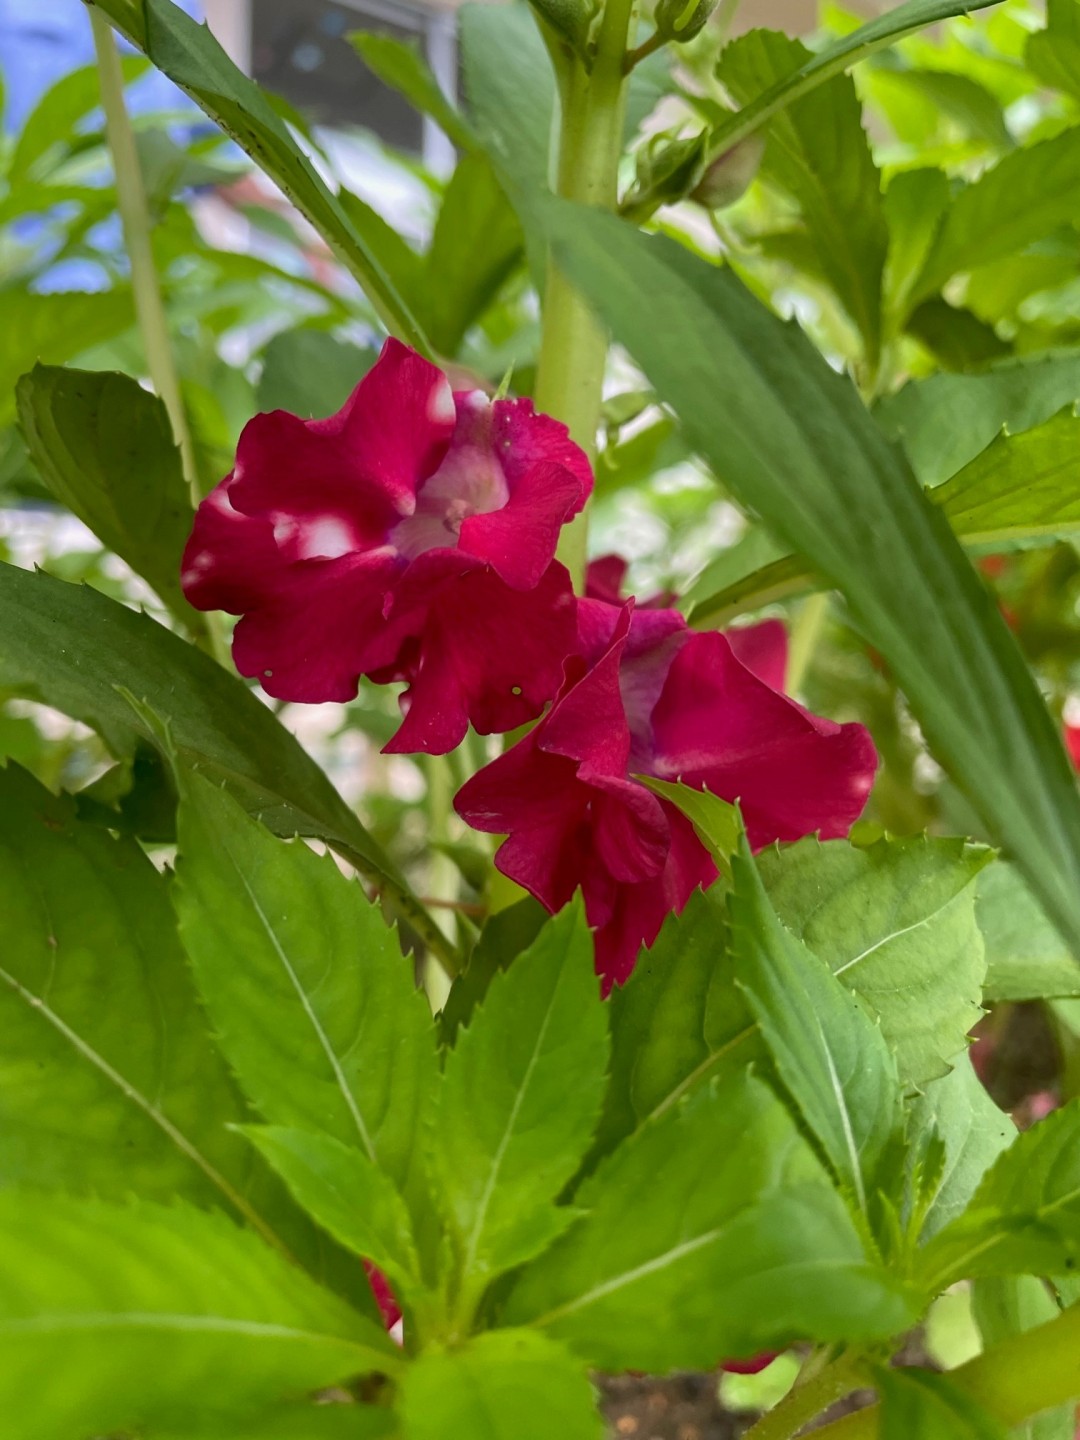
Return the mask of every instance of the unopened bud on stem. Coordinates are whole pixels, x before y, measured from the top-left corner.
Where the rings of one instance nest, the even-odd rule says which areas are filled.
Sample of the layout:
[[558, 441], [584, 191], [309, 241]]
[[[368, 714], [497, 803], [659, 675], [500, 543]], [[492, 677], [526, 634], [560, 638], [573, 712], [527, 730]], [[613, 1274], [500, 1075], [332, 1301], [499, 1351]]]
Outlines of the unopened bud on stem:
[[764, 153], [765, 139], [761, 131], [755, 131], [711, 163], [691, 193], [691, 198], [707, 209], [713, 211], [726, 208], [742, 197], [756, 176]]
[[655, 13], [655, 22], [658, 33], [668, 42], [685, 43], [700, 33], [716, 7], [717, 0], [659, 0]]

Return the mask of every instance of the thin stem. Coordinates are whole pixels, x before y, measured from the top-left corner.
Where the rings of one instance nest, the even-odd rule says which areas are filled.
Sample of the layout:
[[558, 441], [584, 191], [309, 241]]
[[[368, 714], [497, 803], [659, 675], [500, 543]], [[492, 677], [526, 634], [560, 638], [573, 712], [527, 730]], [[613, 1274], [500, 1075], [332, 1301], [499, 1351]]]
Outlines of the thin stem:
[[664, 38], [659, 31], [655, 31], [643, 43], [627, 53], [624, 63], [624, 71], [628, 74], [640, 63], [661, 48], [666, 43]]
[[[592, 66], [588, 69], [579, 57], [566, 57], [558, 62], [561, 106], [555, 184], [559, 196], [584, 204], [615, 210], [625, 108], [626, 80], [624, 62], [634, 0], [607, 0], [600, 24]], [[566, 423], [574, 440], [594, 458], [608, 343], [606, 331], [585, 300], [553, 263], [549, 263], [545, 289], [540, 351], [535, 396], [537, 407]], [[583, 587], [588, 523], [584, 514], [564, 529], [558, 553], [579, 590]]]
[[195, 456], [170, 343], [167, 321], [150, 240], [150, 217], [134, 136], [124, 99], [124, 82], [117, 50], [109, 22], [93, 7], [89, 11], [96, 53], [107, 137], [113, 160], [117, 200], [130, 266], [136, 313], [150, 378], [167, 411], [194, 507], [201, 501]]
[[[430, 853], [428, 863], [428, 887], [431, 897], [426, 903], [445, 909], [456, 908], [457, 882], [457, 867], [451, 858], [435, 847], [449, 841], [449, 824], [452, 811], [453, 782], [446, 756], [427, 755], [424, 764], [427, 780]], [[434, 952], [429, 950], [423, 969], [423, 984], [434, 1013], [438, 1013], [445, 1005], [449, 992], [451, 976]], [[435, 923], [452, 941], [454, 933], [453, 913], [434, 917]]]
[[[1080, 1305], [1074, 1305], [1051, 1321], [1003, 1341], [948, 1374], [948, 1379], [1008, 1430], [1031, 1418], [1080, 1398]], [[873, 1440], [878, 1434], [880, 1406], [872, 1406], [815, 1431], [815, 1440]]]
[[857, 1388], [862, 1380], [852, 1356], [843, 1356], [801, 1383], [797, 1382], [792, 1390], [746, 1432], [743, 1440], [789, 1440], [831, 1405]]

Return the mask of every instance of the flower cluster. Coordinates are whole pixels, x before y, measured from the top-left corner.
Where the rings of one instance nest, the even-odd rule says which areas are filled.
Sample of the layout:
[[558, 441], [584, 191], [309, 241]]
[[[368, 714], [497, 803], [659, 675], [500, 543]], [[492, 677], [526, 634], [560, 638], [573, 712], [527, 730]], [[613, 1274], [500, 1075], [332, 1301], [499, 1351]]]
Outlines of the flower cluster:
[[777, 620], [729, 632], [694, 633], [666, 596], [641, 605], [620, 599], [623, 565], [613, 556], [593, 563], [586, 595], [578, 598], [555, 554], [561, 527], [582, 509], [593, 484], [587, 459], [561, 424], [519, 399], [490, 399], [480, 391], [454, 392], [439, 369], [392, 339], [340, 412], [326, 420], [305, 420], [281, 411], [255, 417], [241, 435], [234, 469], [201, 505], [183, 561], [183, 585], [191, 604], [240, 614], [233, 641], [236, 666], [276, 698], [312, 702], [353, 698], [359, 679], [406, 682], [403, 722], [386, 749], [443, 753], [457, 746], [470, 724], [482, 734], [503, 733], [537, 720], [526, 735], [466, 782], [455, 800], [457, 812], [476, 829], [506, 836], [495, 862], [553, 912], [582, 888], [605, 989], [628, 978], [640, 950], [717, 870], [682, 812], [642, 784], [640, 776], [677, 781], [739, 803], [754, 847], [820, 832], [825, 838], [845, 835], [863, 808], [876, 768], [876, 752], [865, 728], [815, 717], [783, 693], [787, 638]]

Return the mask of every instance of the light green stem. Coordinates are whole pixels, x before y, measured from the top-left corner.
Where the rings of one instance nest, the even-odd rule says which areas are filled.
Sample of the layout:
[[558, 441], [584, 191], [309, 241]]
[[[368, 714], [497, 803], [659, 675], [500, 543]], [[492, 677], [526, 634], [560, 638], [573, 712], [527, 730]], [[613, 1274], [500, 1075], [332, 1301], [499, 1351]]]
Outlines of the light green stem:
[[[450, 840], [449, 825], [452, 811], [453, 781], [447, 756], [427, 755], [423, 758], [428, 790], [429, 838], [432, 847], [428, 857], [428, 893], [433, 899], [447, 901], [455, 899], [457, 894], [457, 868], [452, 858], [433, 847]], [[423, 982], [433, 1013], [441, 1011], [448, 998], [451, 976], [441, 959], [430, 950], [424, 962]], [[433, 922], [454, 942], [454, 918], [452, 912], [447, 910], [433, 916]]]
[[[615, 210], [625, 110], [626, 77], [624, 63], [634, 0], [607, 0], [600, 24], [591, 69], [577, 57], [560, 56], [557, 62], [561, 107], [554, 185], [559, 196], [584, 204]], [[594, 458], [608, 343], [606, 331], [585, 300], [553, 263], [549, 263], [545, 288], [540, 351], [535, 396], [537, 408], [567, 423], [571, 436]], [[558, 553], [580, 591], [584, 579], [587, 533], [585, 513], [564, 529]]]
[[201, 500], [195, 456], [169, 339], [168, 326], [150, 239], [150, 216], [132, 128], [125, 104], [123, 74], [109, 22], [93, 7], [90, 12], [108, 140], [113, 159], [117, 200], [130, 266], [136, 313], [150, 378], [166, 409], [194, 506]]
[[803, 1427], [838, 1400], [849, 1394], [860, 1385], [860, 1376], [856, 1365], [851, 1357], [841, 1357], [801, 1384], [797, 1382], [794, 1388], [746, 1432], [744, 1440], [789, 1440], [801, 1431]]
[[[1080, 1398], [1080, 1305], [1075, 1305], [1052, 1320], [991, 1347], [981, 1355], [948, 1373], [948, 1379], [1008, 1430], [1026, 1420]], [[879, 1431], [880, 1407], [875, 1406], [845, 1417], [814, 1432], [815, 1440], [875, 1440]]]
[[810, 596], [803, 604], [792, 626], [785, 684], [786, 693], [795, 696], [803, 683], [826, 620], [830, 599], [829, 593], [825, 591]]

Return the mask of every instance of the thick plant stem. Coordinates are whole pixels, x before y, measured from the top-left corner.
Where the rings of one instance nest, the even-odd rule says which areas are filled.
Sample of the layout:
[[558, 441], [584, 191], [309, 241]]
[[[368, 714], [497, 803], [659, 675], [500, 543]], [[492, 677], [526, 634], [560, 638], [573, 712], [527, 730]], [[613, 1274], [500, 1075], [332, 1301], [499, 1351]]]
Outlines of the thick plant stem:
[[[578, 56], [558, 58], [561, 111], [555, 178], [556, 193], [567, 199], [612, 210], [616, 209], [618, 168], [622, 147], [626, 82], [624, 63], [634, 0], [606, 0], [590, 69]], [[537, 407], [566, 423], [574, 440], [593, 458], [599, 419], [608, 342], [606, 331], [585, 300], [553, 263], [549, 263], [545, 286], [540, 353], [535, 396]], [[584, 514], [564, 529], [558, 553], [580, 591], [584, 579], [587, 527]]]
[[[1039, 1414], [1080, 1398], [1080, 1303], [1046, 1323], [994, 1345], [979, 1356], [947, 1374], [947, 1378], [1008, 1430]], [[874, 1405], [813, 1432], [816, 1440], [875, 1440], [879, 1432], [880, 1407]]]
[[195, 507], [201, 499], [193, 445], [182, 400], [179, 382], [170, 345], [167, 322], [150, 241], [150, 217], [131, 124], [124, 101], [123, 78], [117, 49], [108, 21], [92, 6], [90, 12], [108, 141], [113, 160], [118, 207], [131, 268], [131, 277], [137, 318], [151, 380], [166, 409], [176, 443], [179, 447], [183, 472]]
[[846, 1356], [838, 1359], [802, 1384], [797, 1383], [792, 1390], [746, 1432], [745, 1440], [789, 1440], [801, 1431], [803, 1427], [838, 1400], [851, 1393], [861, 1382], [857, 1366], [851, 1358]]

